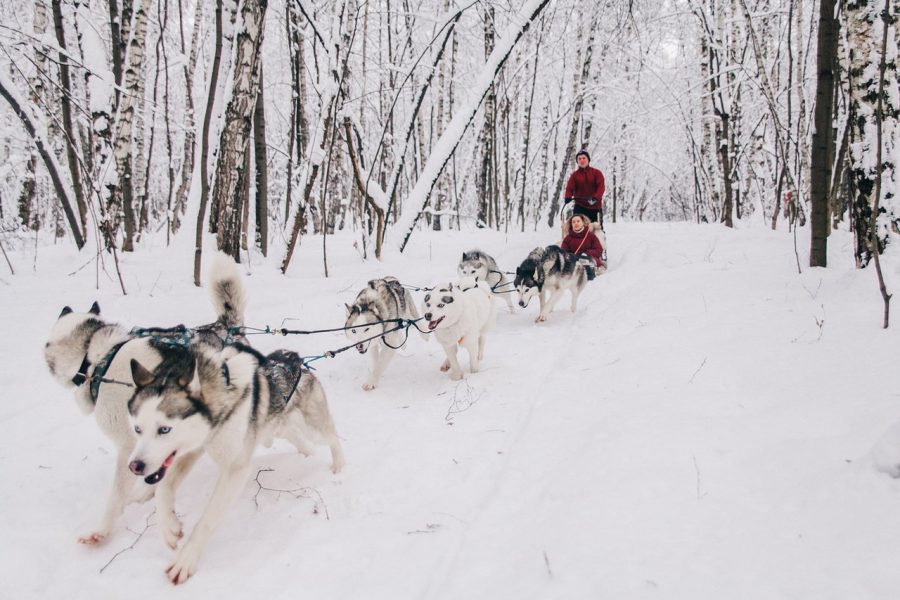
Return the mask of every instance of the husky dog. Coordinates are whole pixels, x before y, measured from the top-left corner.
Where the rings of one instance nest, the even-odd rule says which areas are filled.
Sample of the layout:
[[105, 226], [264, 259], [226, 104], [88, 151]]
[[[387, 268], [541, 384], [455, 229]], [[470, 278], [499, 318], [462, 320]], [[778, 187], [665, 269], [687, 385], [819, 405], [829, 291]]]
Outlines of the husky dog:
[[242, 344], [234, 344], [217, 353], [207, 348], [174, 348], [152, 372], [137, 360], [131, 359], [130, 366], [136, 389], [128, 404], [129, 418], [138, 440], [128, 464], [130, 470], [151, 485], [159, 483], [156, 499], [159, 527], [168, 545], [174, 549], [182, 535], [182, 526], [175, 513], [175, 494], [178, 486], [199, 456], [206, 451], [220, 468], [219, 477], [206, 509], [166, 574], [174, 584], [182, 583], [194, 574], [207, 541], [247, 481], [255, 448], [259, 443], [270, 447], [275, 437], [286, 439], [305, 455], [314, 453], [313, 443], [330, 445], [333, 472], [338, 473], [344, 465], [344, 455], [321, 384], [311, 372], [303, 368], [303, 360], [294, 352], [279, 350], [265, 356]]
[[78, 538], [81, 543], [96, 544], [107, 536], [129, 501], [145, 501], [153, 495], [153, 488], [144, 485], [136, 486], [128, 468], [128, 457], [133, 450], [135, 441], [127, 417], [127, 402], [132, 394], [129, 363], [131, 359], [139, 358], [144, 365], [153, 368], [162, 360], [168, 346], [180, 344], [222, 346], [223, 340], [230, 339], [230, 328], [242, 325], [245, 306], [244, 291], [237, 266], [227, 255], [219, 254], [214, 261], [209, 275], [209, 289], [218, 317], [214, 323], [191, 330], [181, 326], [169, 329], [129, 330], [101, 318], [99, 305], [95, 302], [87, 313], [76, 313], [68, 306], [63, 309], [51, 332], [44, 351], [45, 360], [52, 375], [65, 387], [72, 390], [79, 406], [87, 413], [93, 413], [99, 427], [115, 444], [117, 453], [113, 484], [108, 496], [103, 517], [99, 524]]
[[500, 271], [494, 258], [478, 249], [474, 249], [462, 254], [462, 258], [458, 266], [458, 272], [461, 277], [473, 277], [478, 280], [486, 282], [492, 291], [496, 294], [503, 294], [511, 315], [515, 313], [511, 295], [512, 290], [506, 287], [509, 282], [504, 272]]
[[[362, 387], [367, 391], [374, 389], [379, 383], [381, 377], [394, 356], [395, 352], [406, 340], [407, 332], [398, 327], [399, 322], [394, 319], [418, 320], [419, 316], [411, 294], [394, 276], [369, 281], [367, 287], [360, 291], [352, 305], [346, 305], [347, 315], [345, 325], [347, 338], [356, 344], [356, 348], [361, 355], [371, 349], [372, 365], [369, 375]], [[370, 339], [386, 331], [391, 331], [379, 338]]]
[[428, 329], [434, 332], [447, 357], [440, 369], [443, 372], [450, 371], [450, 378], [457, 381], [463, 377], [462, 370], [457, 358], [458, 346], [464, 347], [469, 355], [470, 371], [474, 373], [479, 371], [480, 363], [484, 355], [485, 335], [494, 325], [496, 316], [492, 293], [489, 286], [483, 281], [477, 281], [470, 277], [469, 283], [461, 287], [452, 283], [437, 287], [427, 294], [424, 299], [424, 317], [428, 322]]
[[546, 320], [565, 290], [569, 290], [572, 298], [571, 311], [576, 312], [578, 297], [586, 285], [587, 277], [584, 265], [572, 254], [564, 251], [554, 244], [545, 248], [535, 248], [519, 266], [514, 282], [519, 295], [519, 305], [524, 308], [536, 294], [540, 299], [540, 312], [535, 322], [542, 322]]

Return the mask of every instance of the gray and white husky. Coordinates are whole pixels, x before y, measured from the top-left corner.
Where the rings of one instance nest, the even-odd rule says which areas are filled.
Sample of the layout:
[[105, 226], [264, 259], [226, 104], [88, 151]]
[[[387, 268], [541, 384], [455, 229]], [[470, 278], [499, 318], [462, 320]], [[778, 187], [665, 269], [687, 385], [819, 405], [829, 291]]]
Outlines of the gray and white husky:
[[521, 307], [525, 308], [536, 294], [540, 302], [540, 313], [534, 322], [542, 322], [546, 320], [566, 289], [571, 293], [571, 311], [576, 312], [578, 297], [587, 283], [587, 276], [584, 265], [572, 254], [564, 251], [556, 245], [551, 245], [544, 248], [535, 248], [517, 269], [514, 283], [518, 293], [518, 302]]
[[148, 484], [160, 484], [156, 493], [157, 519], [165, 540], [173, 550], [182, 536], [182, 526], [175, 512], [175, 494], [178, 486], [204, 450], [219, 465], [219, 477], [207, 507], [166, 573], [174, 584], [182, 583], [195, 573], [206, 543], [247, 481], [255, 448], [259, 443], [270, 447], [275, 437], [286, 439], [305, 455], [314, 453], [313, 443], [330, 445], [333, 472], [338, 473], [344, 465], [344, 455], [321, 384], [294, 352], [279, 350], [265, 356], [242, 344], [232, 344], [217, 352], [201, 347], [173, 348], [152, 372], [135, 358], [129, 362], [136, 389], [128, 404], [128, 415], [138, 441], [128, 462], [130, 470]]
[[437, 287], [427, 294], [424, 299], [423, 317], [428, 321], [428, 329], [434, 333], [445, 352], [446, 358], [440, 369], [443, 372], [450, 371], [451, 379], [458, 380], [464, 377], [457, 356], [459, 346], [465, 347], [469, 356], [470, 370], [473, 373], [480, 371], [480, 362], [484, 356], [486, 333], [495, 325], [496, 315], [491, 288], [484, 282], [468, 278], [468, 283], [462, 287], [451, 283]]
[[[347, 313], [345, 324], [347, 338], [354, 343], [359, 354], [364, 354], [371, 350], [371, 370], [362, 388], [368, 391], [376, 387], [398, 348], [404, 343], [408, 334], [405, 329], [398, 329], [397, 319], [417, 320], [419, 315], [410, 291], [404, 288], [396, 278], [389, 276], [369, 281], [367, 287], [360, 291], [352, 305], [346, 305]], [[391, 331], [381, 337], [370, 339], [386, 331]]]
[[458, 274], [462, 277], [473, 277], [477, 280], [486, 282], [494, 294], [502, 294], [511, 314], [516, 313], [511, 296], [512, 290], [508, 288], [508, 279], [504, 272], [500, 271], [495, 259], [486, 253], [478, 249], [473, 249], [463, 253], [458, 268]]
[[130, 362], [133, 358], [152, 369], [161, 362], [170, 344], [210, 345], [221, 348], [224, 340], [229, 338], [230, 327], [243, 325], [245, 298], [239, 270], [229, 256], [220, 253], [214, 260], [208, 277], [210, 294], [218, 317], [214, 323], [190, 330], [182, 326], [167, 329], [155, 328], [136, 332], [106, 321], [101, 317], [99, 304], [95, 303], [87, 313], [77, 313], [67, 306], [62, 311], [51, 332], [44, 351], [45, 361], [53, 377], [73, 393], [79, 406], [87, 413], [93, 413], [99, 427], [116, 445], [116, 462], [112, 487], [108, 495], [102, 519], [97, 525], [79, 537], [79, 542], [95, 545], [108, 535], [127, 503], [134, 501], [145, 501], [153, 495], [153, 488], [135, 482], [128, 469], [128, 458], [134, 448], [135, 437], [128, 423], [127, 403], [133, 392], [131, 385]]

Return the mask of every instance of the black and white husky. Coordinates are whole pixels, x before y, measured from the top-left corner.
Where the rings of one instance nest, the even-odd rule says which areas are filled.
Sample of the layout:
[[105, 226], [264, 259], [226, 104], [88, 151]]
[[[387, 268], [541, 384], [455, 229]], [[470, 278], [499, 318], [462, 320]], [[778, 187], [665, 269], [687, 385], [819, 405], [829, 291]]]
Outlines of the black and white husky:
[[136, 389], [128, 404], [128, 414], [138, 441], [128, 462], [131, 471], [149, 484], [160, 484], [156, 494], [157, 518], [165, 541], [174, 549], [182, 535], [182, 526], [175, 512], [175, 494], [178, 486], [199, 456], [206, 452], [219, 465], [219, 477], [207, 507], [166, 573], [171, 581], [178, 585], [194, 574], [206, 543], [247, 481], [255, 448], [260, 444], [270, 446], [275, 438], [284, 438], [306, 456], [314, 453], [313, 443], [330, 445], [333, 472], [338, 473], [344, 465], [344, 455], [321, 384], [309, 370], [303, 368], [302, 359], [294, 352], [280, 350], [265, 356], [244, 345], [232, 344], [217, 352], [202, 347], [172, 348], [152, 372], [136, 359], [129, 361]]
[[469, 355], [470, 371], [474, 373], [480, 371], [480, 362], [484, 356], [486, 333], [495, 325], [496, 315], [492, 292], [485, 282], [468, 278], [467, 282], [462, 286], [451, 283], [436, 287], [424, 297], [424, 317], [428, 322], [428, 329], [434, 333], [445, 352], [446, 358], [440, 369], [443, 373], [449, 370], [451, 379], [458, 380], [464, 377], [457, 356], [459, 346], [464, 347]]
[[132, 501], [145, 501], [153, 495], [153, 488], [143, 484], [137, 485], [128, 468], [128, 458], [134, 448], [135, 438], [128, 421], [127, 403], [132, 394], [130, 361], [137, 358], [151, 369], [161, 362], [170, 344], [206, 345], [221, 348], [224, 340], [230, 337], [230, 328], [242, 325], [245, 306], [245, 298], [239, 271], [231, 258], [221, 253], [214, 260], [209, 275], [209, 289], [218, 318], [214, 323], [190, 330], [182, 326], [168, 329], [155, 328], [136, 331], [103, 320], [96, 302], [87, 313], [77, 313], [67, 306], [62, 311], [52, 330], [44, 350], [45, 360], [53, 377], [74, 393], [78, 405], [87, 413], [93, 413], [99, 427], [115, 444], [117, 453], [113, 484], [108, 496], [103, 517], [97, 525], [79, 537], [79, 542], [95, 545], [107, 536], [127, 504]]
[[514, 314], [515, 310], [511, 297], [512, 290], [508, 289], [508, 280], [505, 274], [500, 270], [494, 258], [486, 253], [478, 249], [474, 249], [463, 253], [458, 268], [458, 273], [461, 278], [472, 277], [479, 281], [485, 281], [494, 293], [502, 294], [510, 312]]
[[576, 312], [578, 297], [587, 283], [587, 276], [584, 265], [572, 254], [564, 251], [556, 245], [551, 245], [544, 248], [535, 248], [517, 269], [514, 283], [518, 293], [518, 302], [521, 307], [526, 307], [532, 298], [537, 294], [540, 304], [540, 312], [535, 322], [542, 322], [546, 320], [566, 289], [571, 293], [571, 311]]
[[[374, 389], [394, 356], [396, 349], [406, 341], [407, 331], [403, 328], [398, 328], [398, 319], [417, 320], [419, 316], [411, 293], [393, 276], [369, 281], [367, 287], [360, 291], [352, 305], [346, 305], [347, 313], [345, 324], [347, 338], [355, 344], [359, 353], [364, 354], [371, 350], [371, 370], [362, 388], [368, 391]], [[387, 331], [382, 337], [374, 337]]]

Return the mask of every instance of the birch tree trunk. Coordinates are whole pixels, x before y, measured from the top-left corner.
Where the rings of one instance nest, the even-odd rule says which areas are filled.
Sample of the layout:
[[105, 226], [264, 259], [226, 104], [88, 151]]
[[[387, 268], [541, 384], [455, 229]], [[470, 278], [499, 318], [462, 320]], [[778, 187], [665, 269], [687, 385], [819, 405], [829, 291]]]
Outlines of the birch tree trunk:
[[241, 27], [235, 38], [234, 86], [231, 99], [226, 110], [224, 124], [219, 145], [220, 152], [218, 158], [213, 189], [213, 205], [218, 212], [217, 225], [217, 247], [240, 262], [243, 205], [248, 200], [245, 196], [245, 181], [250, 175], [244, 167], [251, 140], [252, 120], [259, 89], [259, 75], [261, 68], [260, 51], [267, 0], [244, 0], [241, 6]]
[[128, 43], [128, 51], [126, 57], [127, 66], [124, 75], [124, 86], [126, 93], [121, 95], [115, 134], [114, 157], [116, 165], [117, 178], [113, 190], [113, 204], [110, 214], [114, 215], [121, 210], [124, 218], [125, 234], [122, 247], [122, 251], [134, 251], [135, 218], [133, 202], [134, 192], [132, 176], [133, 165], [132, 161], [135, 108], [141, 86], [139, 79], [143, 77], [143, 64], [147, 26], [147, 15], [144, 5], [144, 0], [137, 0], [137, 4], [134, 8], [134, 30]]
[[[852, 189], [851, 209], [855, 236], [855, 256], [858, 267], [865, 267], [871, 261], [875, 252], [880, 254], [887, 245], [890, 232], [897, 230], [900, 213], [896, 207], [896, 186], [894, 166], [892, 160], [894, 134], [900, 109], [896, 104], [898, 84], [895, 66], [885, 71], [885, 82], [881, 84], [880, 65], [882, 51], [878, 33], [883, 29], [882, 19], [887, 15], [889, 22], [894, 18], [886, 10], [882, 13], [880, 0], [859, 0], [845, 5], [850, 52], [850, 151], [849, 155]], [[876, 214], [876, 183], [880, 174], [886, 194], [878, 210], [883, 214]], [[880, 124], [885, 139], [890, 145], [883, 154], [877, 135], [879, 116], [883, 117]], [[881, 90], [893, 90], [887, 94]]]

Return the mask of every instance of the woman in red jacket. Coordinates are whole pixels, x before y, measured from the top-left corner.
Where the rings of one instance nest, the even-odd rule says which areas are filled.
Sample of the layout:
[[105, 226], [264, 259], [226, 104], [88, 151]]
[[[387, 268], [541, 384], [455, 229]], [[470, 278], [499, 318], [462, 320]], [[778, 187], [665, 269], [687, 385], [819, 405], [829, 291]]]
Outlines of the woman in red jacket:
[[592, 259], [594, 268], [588, 270], [589, 279], [593, 279], [594, 274], [604, 271], [606, 267], [602, 259], [603, 248], [599, 239], [594, 233], [583, 215], [574, 214], [569, 221], [569, 232], [561, 243], [561, 249], [576, 255], [586, 255]]

